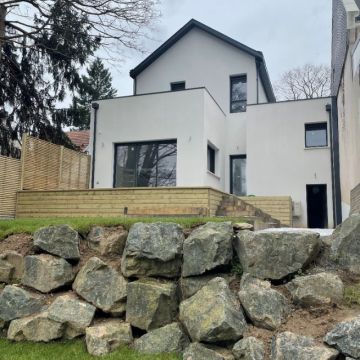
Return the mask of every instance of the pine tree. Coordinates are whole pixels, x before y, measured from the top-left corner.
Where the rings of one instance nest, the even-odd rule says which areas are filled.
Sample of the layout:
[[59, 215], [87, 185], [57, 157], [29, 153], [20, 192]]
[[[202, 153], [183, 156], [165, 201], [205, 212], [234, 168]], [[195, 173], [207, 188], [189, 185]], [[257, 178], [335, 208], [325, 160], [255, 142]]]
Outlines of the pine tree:
[[[63, 101], [67, 92], [75, 92], [84, 82], [78, 71], [87, 64], [89, 58], [100, 48], [106, 49], [108, 53], [126, 47], [134, 49], [142, 48], [138, 40], [154, 19], [159, 15], [157, 9], [157, 0], [49, 0], [45, 1], [31, 0], [0, 0], [0, 155], [19, 156], [19, 146], [23, 134], [29, 134], [56, 143], [72, 147], [70, 140], [62, 131], [69, 118], [66, 111], [57, 111], [56, 103]], [[80, 119], [81, 112], [76, 112], [76, 116]]]
[[103, 62], [97, 57], [91, 64], [87, 70], [87, 75], [83, 75], [79, 89], [78, 96], [74, 96], [72, 105], [68, 114], [70, 118], [70, 125], [80, 129], [88, 129], [90, 125], [90, 116], [91, 102], [94, 101], [115, 97], [117, 92], [112, 86], [112, 78], [109, 69], [105, 68]]

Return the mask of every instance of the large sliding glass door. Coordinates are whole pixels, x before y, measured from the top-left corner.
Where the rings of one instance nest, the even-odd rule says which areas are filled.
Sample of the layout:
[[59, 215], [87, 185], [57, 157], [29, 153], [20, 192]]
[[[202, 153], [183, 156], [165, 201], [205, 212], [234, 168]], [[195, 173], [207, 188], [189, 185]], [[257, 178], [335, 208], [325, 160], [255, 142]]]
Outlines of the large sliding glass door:
[[246, 176], [246, 155], [231, 155], [230, 158], [230, 190], [231, 194], [238, 196], [243, 196], [247, 195]]
[[176, 186], [176, 167], [177, 145], [176, 140], [164, 141], [115, 144], [115, 158], [114, 181], [114, 187], [146, 187], [169, 186]]

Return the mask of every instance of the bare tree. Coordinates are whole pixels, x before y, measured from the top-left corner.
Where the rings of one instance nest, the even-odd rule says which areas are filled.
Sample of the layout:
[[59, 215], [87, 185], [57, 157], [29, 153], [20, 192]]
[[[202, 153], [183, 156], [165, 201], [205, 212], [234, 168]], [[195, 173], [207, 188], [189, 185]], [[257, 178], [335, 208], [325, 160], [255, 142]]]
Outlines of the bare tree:
[[143, 50], [141, 40], [159, 13], [157, 5], [158, 0], [0, 0], [0, 154], [18, 156], [18, 146], [21, 142], [22, 135], [26, 133], [66, 146], [72, 146], [63, 131], [64, 117], [57, 116], [56, 105], [63, 100], [69, 92], [74, 92], [81, 84], [80, 70], [99, 49], [108, 51], [102, 55], [115, 60], [120, 59], [119, 53], [125, 48]]
[[330, 95], [331, 73], [329, 66], [323, 65], [305, 64], [304, 66], [295, 68], [286, 72], [281, 76], [279, 81], [275, 85], [274, 89], [278, 100], [293, 100], [306, 99], [329, 96]]
[[[138, 40], [142, 30], [150, 25], [152, 21], [159, 15], [156, 5], [159, 0], [0, 0], [0, 43], [11, 42], [23, 46], [25, 37], [27, 40], [27, 46], [35, 46], [38, 39], [37, 35], [41, 33], [52, 31], [51, 24], [55, 16], [59, 15], [59, 9], [56, 13], [52, 9], [65, 7], [76, 13], [78, 17], [87, 19], [87, 33], [91, 35], [95, 41], [100, 42], [103, 47], [112, 48], [120, 44], [126, 47], [140, 49]], [[1, 30], [5, 28], [9, 31], [6, 32]]]

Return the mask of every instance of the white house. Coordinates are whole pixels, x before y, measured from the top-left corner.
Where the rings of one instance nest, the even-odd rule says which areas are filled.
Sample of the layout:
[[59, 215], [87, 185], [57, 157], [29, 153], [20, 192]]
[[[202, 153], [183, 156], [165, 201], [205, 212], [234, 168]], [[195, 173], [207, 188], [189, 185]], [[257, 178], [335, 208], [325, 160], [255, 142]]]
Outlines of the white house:
[[237, 195], [290, 195], [296, 207], [294, 226], [329, 227], [334, 226], [333, 211], [332, 168], [330, 125], [331, 98], [325, 98], [302, 101], [276, 102], [263, 54], [228, 37], [195, 20], [191, 20], [181, 29], [134, 69], [129, 73], [134, 80], [134, 95], [94, 102], [91, 130], [91, 140], [93, 159], [93, 184], [94, 188], [149, 186], [208, 186]]

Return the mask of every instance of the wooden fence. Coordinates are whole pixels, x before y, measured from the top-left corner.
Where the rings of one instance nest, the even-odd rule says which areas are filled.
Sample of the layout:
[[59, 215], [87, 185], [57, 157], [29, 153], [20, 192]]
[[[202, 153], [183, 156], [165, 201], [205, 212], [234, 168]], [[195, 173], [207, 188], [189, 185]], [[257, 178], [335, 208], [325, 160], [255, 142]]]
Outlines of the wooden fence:
[[3, 156], [0, 156], [0, 217], [15, 217], [16, 197], [16, 192], [20, 189], [21, 175], [21, 164], [20, 160], [7, 157]]
[[90, 156], [41, 140], [26, 135], [23, 139], [21, 161], [22, 165], [21, 190], [60, 190], [85, 189], [89, 189], [90, 167]]
[[351, 214], [355, 214], [356, 213], [360, 214], [360, 185], [359, 183], [351, 192]]

